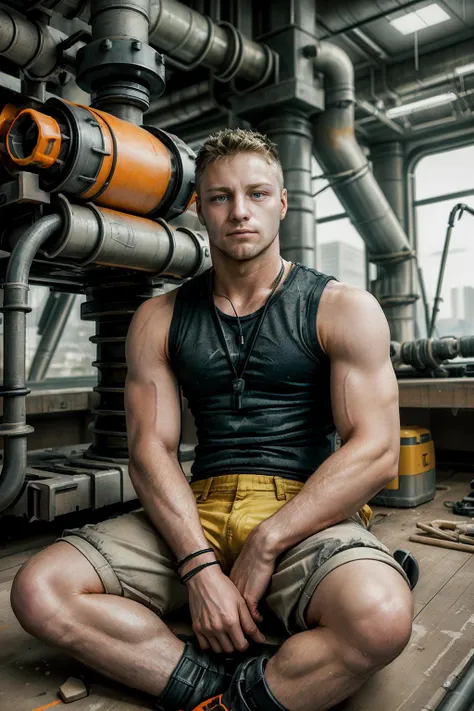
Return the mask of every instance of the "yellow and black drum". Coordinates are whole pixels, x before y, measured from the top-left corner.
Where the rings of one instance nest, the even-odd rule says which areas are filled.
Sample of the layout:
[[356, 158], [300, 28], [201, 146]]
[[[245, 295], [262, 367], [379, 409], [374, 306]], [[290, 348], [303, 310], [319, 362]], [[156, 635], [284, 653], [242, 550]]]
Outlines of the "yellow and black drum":
[[413, 426], [411, 427], [402, 427], [400, 433], [400, 454], [398, 475], [372, 499], [371, 503], [379, 505], [395, 507], [415, 507], [434, 498], [436, 490], [436, 476], [434, 446], [429, 429]]

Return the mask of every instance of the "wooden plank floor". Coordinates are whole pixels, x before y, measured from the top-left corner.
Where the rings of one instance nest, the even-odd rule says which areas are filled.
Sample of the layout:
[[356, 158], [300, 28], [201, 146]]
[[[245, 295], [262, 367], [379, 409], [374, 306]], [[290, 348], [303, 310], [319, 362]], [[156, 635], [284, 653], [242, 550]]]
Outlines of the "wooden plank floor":
[[[401, 656], [367, 683], [357, 695], [338, 707], [338, 711], [421, 711], [455, 668], [467, 657], [474, 646], [474, 556], [468, 553], [447, 550], [409, 542], [408, 537], [415, 529], [415, 521], [428, 521], [438, 518], [456, 518], [443, 505], [444, 500], [458, 500], [468, 492], [471, 474], [450, 472], [442, 481], [451, 489], [438, 492], [434, 501], [415, 509], [375, 509], [386, 515], [372, 530], [393, 550], [398, 547], [413, 550], [420, 564], [421, 576], [415, 592], [415, 618], [411, 641]], [[39, 548], [54, 539], [53, 533], [11, 545], [0, 545], [0, 711], [40, 711], [65, 705], [58, 698], [58, 687], [70, 676], [82, 676], [90, 686], [91, 692], [88, 698], [76, 702], [70, 707], [75, 711], [132, 711], [152, 708], [151, 701], [144, 696], [121, 687], [97, 675], [63, 654], [31, 637], [21, 629], [10, 607], [9, 592], [14, 575], [24, 561]]]

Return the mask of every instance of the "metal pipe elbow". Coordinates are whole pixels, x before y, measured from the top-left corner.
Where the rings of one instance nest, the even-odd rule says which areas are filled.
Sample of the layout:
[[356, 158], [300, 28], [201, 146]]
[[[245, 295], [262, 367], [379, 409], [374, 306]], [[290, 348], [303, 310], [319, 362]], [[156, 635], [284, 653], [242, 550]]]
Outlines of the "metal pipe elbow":
[[353, 65], [348, 55], [339, 47], [326, 41], [321, 41], [317, 46], [317, 52], [314, 61], [314, 67], [316, 71], [322, 73], [325, 79], [326, 104], [326, 108], [354, 103], [355, 99], [354, 74], [354, 70]]

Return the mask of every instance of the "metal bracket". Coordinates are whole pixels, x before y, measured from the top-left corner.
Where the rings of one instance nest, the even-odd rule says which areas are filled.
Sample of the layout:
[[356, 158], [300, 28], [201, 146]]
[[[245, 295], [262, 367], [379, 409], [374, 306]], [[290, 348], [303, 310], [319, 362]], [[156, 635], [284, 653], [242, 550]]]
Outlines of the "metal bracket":
[[50, 194], [42, 190], [39, 185], [39, 175], [25, 171], [20, 171], [14, 180], [3, 184], [0, 189], [0, 209], [19, 203], [50, 204]]

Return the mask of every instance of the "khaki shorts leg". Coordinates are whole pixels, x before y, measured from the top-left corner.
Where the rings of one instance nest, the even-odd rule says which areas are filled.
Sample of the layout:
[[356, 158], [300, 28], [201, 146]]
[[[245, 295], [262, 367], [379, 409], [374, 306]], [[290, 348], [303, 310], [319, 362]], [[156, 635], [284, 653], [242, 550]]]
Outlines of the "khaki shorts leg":
[[361, 517], [357, 515], [317, 533], [302, 542], [284, 554], [278, 564], [272, 579], [269, 593], [266, 597], [266, 602], [285, 626], [290, 634], [307, 629], [305, 614], [308, 605], [319, 583], [332, 571], [338, 567], [355, 560], [374, 560], [382, 562], [396, 569], [409, 584], [406, 574], [384, 545], [363, 525]]
[[161, 616], [186, 604], [188, 600], [187, 587], [181, 584], [173, 566], [174, 557], [164, 540], [152, 525], [142, 509], [95, 524], [89, 524], [79, 529], [65, 530], [60, 540], [69, 543], [82, 553], [96, 570], [103, 584], [106, 593], [116, 594], [142, 603]]

